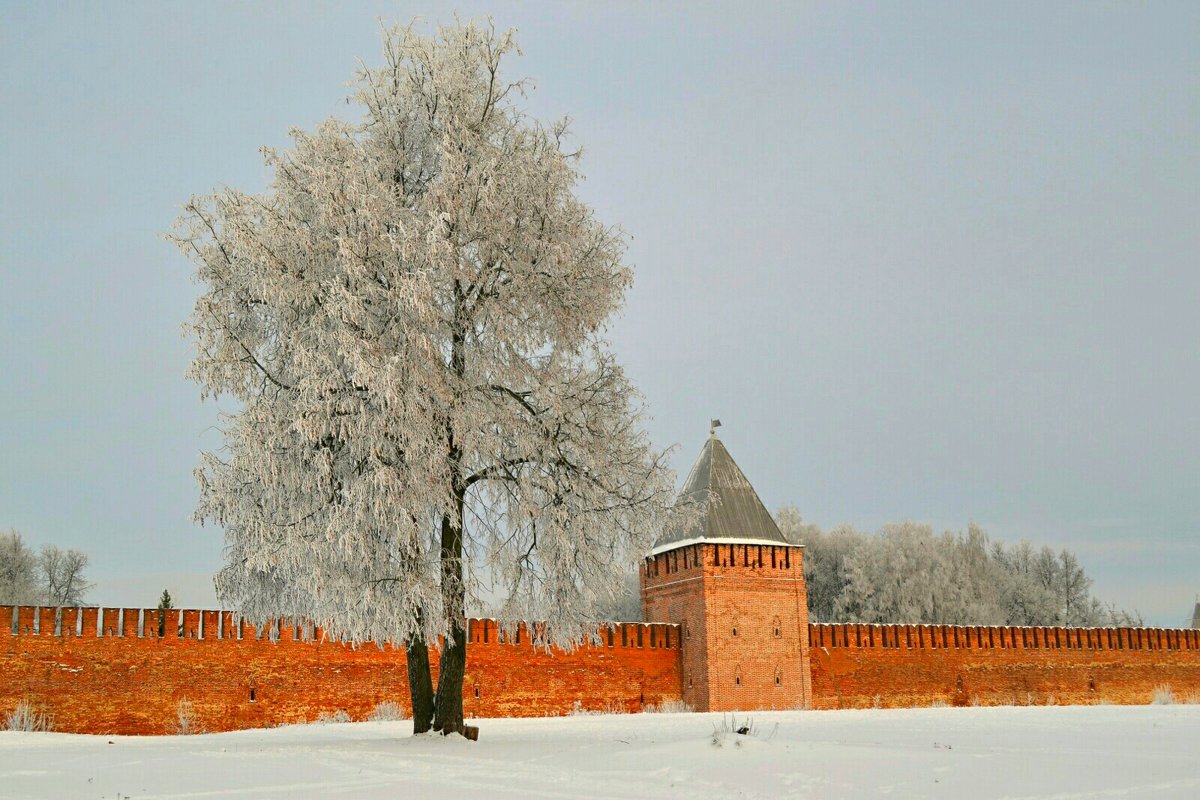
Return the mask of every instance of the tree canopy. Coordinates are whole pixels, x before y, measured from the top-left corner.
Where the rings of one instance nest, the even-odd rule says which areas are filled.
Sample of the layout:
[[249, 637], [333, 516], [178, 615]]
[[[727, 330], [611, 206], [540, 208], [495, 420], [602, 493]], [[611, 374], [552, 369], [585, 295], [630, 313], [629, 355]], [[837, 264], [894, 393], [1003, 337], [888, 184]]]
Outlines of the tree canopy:
[[805, 524], [796, 508], [787, 506], [775, 515], [782, 531], [789, 540], [805, 546], [805, 570], [810, 616], [813, 622], [840, 622], [1074, 626], [1141, 625], [1140, 616], [1104, 604], [1091, 594], [1092, 582], [1072, 552], [1064, 549], [1057, 553], [1046, 546], [1036, 550], [1027, 540], [1014, 545], [991, 541], [985, 530], [970, 522], [966, 532], [935, 534], [931, 526], [911, 521], [887, 524], [874, 536], [842, 525], [825, 532], [815, 525]]
[[[205, 394], [233, 397], [239, 409], [223, 418], [224, 449], [201, 455], [198, 518], [224, 527], [227, 557], [216, 582], [219, 597], [252, 617], [303, 616], [339, 639], [406, 642], [417, 731], [435, 710], [439, 730], [460, 730], [465, 604], [480, 595], [484, 578], [498, 583], [504, 622], [547, 617], [549, 635], [563, 643], [594, 632], [596, 609], [620, 593], [621, 577], [664, 523], [673, 495], [673, 477], [643, 431], [640, 399], [602, 335], [632, 281], [621, 230], [601, 223], [576, 195], [580, 151], [567, 149], [567, 121], [542, 125], [520, 107], [528, 84], [507, 79], [500, 62], [517, 49], [514, 34], [469, 22], [422, 36], [410, 25], [385, 32], [383, 67], [359, 72], [352, 98], [363, 112], [359, 121], [326, 120], [313, 131], [294, 130], [289, 151], [263, 150], [272, 178], [266, 192], [255, 195], [231, 189], [189, 201], [173, 237], [194, 262], [202, 291], [189, 324], [197, 349], [190, 373]], [[423, 704], [430, 673], [422, 654], [436, 636], [444, 636], [436, 710]]]
[[54, 545], [46, 544], [36, 553], [26, 545], [20, 533], [15, 530], [0, 533], [0, 604], [58, 606], [80, 605], [91, 586], [86, 580], [85, 571], [89, 563], [89, 557], [81, 551], [73, 548], [64, 550]]

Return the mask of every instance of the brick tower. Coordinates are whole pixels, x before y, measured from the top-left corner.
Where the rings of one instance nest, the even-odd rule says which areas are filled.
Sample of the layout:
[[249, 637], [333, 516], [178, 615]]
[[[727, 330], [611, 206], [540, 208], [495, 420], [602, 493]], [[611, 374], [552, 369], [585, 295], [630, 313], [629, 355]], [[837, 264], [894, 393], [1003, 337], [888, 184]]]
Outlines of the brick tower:
[[644, 621], [679, 623], [682, 637], [682, 692], [684, 700], [698, 711], [807, 708], [811, 706], [807, 601], [803, 570], [803, 548], [787, 542], [757, 494], [715, 433], [715, 425], [680, 493], [679, 502], [707, 502], [698, 520], [689, 528], [666, 532], [643, 562], [641, 573], [641, 595]]

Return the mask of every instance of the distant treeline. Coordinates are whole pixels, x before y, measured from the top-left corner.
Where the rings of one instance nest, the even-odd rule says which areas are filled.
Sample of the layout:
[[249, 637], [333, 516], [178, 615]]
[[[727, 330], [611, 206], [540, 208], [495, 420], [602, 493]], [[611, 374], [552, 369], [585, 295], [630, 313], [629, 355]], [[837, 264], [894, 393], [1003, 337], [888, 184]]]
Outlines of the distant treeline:
[[972, 522], [965, 532], [946, 532], [936, 536], [931, 526], [913, 522], [891, 523], [872, 535], [844, 525], [826, 531], [804, 522], [796, 508], [788, 506], [777, 511], [776, 520], [788, 540], [805, 546], [805, 573], [811, 622], [915, 623], [928, 624], [1076, 626], [1143, 625], [1142, 617], [1102, 603], [1090, 593], [1092, 582], [1072, 552], [1064, 549], [1056, 553], [1046, 545], [1038, 549], [1026, 541], [1013, 545], [990, 541], [988, 534]]
[[84, 573], [89, 561], [87, 554], [75, 549], [63, 550], [53, 545], [45, 545], [37, 553], [27, 546], [17, 531], [0, 532], [0, 605], [24, 605], [69, 606], [82, 604], [85, 595], [90, 587]]

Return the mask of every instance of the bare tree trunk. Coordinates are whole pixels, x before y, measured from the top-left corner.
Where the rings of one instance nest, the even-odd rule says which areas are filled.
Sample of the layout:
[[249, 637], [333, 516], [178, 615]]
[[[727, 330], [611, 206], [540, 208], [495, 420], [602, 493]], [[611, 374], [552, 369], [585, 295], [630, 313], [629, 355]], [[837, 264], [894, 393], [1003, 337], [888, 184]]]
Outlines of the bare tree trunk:
[[406, 655], [410, 693], [413, 715], [413, 733], [420, 734], [430, 730], [434, 714], [434, 703], [428, 647], [425, 637], [421, 634], [413, 637], [406, 644]]
[[443, 517], [441, 558], [443, 603], [450, 628], [441, 652], [434, 728], [444, 734], [462, 733], [464, 725], [462, 692], [466, 657], [465, 602], [462, 569], [462, 518], [463, 496], [460, 492], [457, 499], [459, 514], [457, 524], [447, 515]]
[[466, 642], [465, 628], [461, 621], [455, 620], [452, 624], [450, 634], [441, 653], [436, 713], [434, 728], [445, 734], [464, 731], [464, 719], [462, 691], [465, 670]]
[[[465, 590], [463, 571], [463, 534], [466, 486], [462, 473], [462, 450], [455, 437], [449, 416], [446, 422], [448, 452], [455, 508], [442, 518], [440, 556], [443, 609], [449, 628], [440, 656], [438, 686], [435, 707], [434, 728], [444, 734], [464, 732], [462, 689], [465, 672], [466, 650]], [[452, 325], [450, 371], [460, 383], [466, 374], [466, 325], [465, 296], [457, 280], [454, 286], [455, 307]]]

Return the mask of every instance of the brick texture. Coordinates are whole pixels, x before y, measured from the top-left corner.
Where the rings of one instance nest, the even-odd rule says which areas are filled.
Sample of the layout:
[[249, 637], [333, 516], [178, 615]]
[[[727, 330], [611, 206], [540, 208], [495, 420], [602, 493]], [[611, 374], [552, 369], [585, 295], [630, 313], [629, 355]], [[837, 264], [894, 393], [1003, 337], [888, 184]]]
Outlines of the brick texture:
[[[0, 714], [26, 699], [53, 716], [56, 731], [87, 733], [158, 734], [172, 732], [179, 700], [188, 698], [202, 730], [219, 731], [315, 720], [321, 713], [344, 710], [355, 720], [366, 718], [378, 702], [392, 700], [410, 709], [404, 650], [368, 644], [357, 648], [321, 640], [320, 630], [278, 624], [260, 632], [226, 612], [83, 608], [45, 609], [0, 607]], [[565, 714], [575, 709], [635, 711], [645, 705], [680, 699], [679, 629], [670, 625], [623, 624], [600, 629], [596, 641], [569, 652], [534, 647], [527, 629], [503, 640], [491, 620], [470, 620], [463, 710], [471, 716], [535, 716]]]
[[706, 711], [803, 708], [810, 706], [811, 686], [808, 658], [808, 627], [806, 591], [803, 576], [802, 547], [706, 543], [683, 546], [645, 559], [641, 572], [644, 619], [679, 624], [683, 632], [683, 699], [695, 709]]
[[1150, 702], [1156, 686], [1167, 685], [1179, 697], [1200, 696], [1200, 631], [1183, 629], [986, 627], [825, 624], [809, 626], [815, 708], [843, 708], [923, 706], [939, 703], [954, 705], [1119, 703], [1142, 704]]
[[[463, 708], [471, 717], [558, 715], [576, 710], [632, 711], [681, 698], [698, 710], [891, 707], [945, 704], [1147, 703], [1158, 686], [1169, 686], [1178, 698], [1200, 697], [1200, 630], [1125, 628], [1094, 629], [830, 624], [808, 625], [801, 548], [707, 543], [681, 547], [645, 560], [641, 573], [646, 624], [624, 623], [600, 628], [594, 638], [572, 652], [535, 646], [540, 627], [503, 633], [493, 620], [469, 620]], [[360, 720], [385, 699], [409, 707], [404, 650], [368, 644], [357, 648], [326, 641], [313, 626], [275, 623], [260, 631], [225, 611], [0, 607], [0, 715], [24, 699], [54, 716], [55, 729], [67, 732], [142, 734], [171, 733], [180, 699], [190, 700], [200, 729], [215, 731], [308, 721], [339, 709]]]

